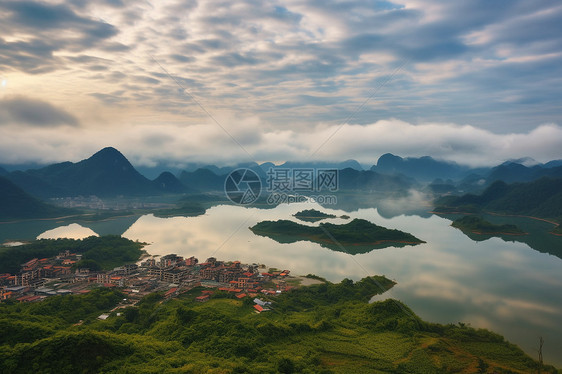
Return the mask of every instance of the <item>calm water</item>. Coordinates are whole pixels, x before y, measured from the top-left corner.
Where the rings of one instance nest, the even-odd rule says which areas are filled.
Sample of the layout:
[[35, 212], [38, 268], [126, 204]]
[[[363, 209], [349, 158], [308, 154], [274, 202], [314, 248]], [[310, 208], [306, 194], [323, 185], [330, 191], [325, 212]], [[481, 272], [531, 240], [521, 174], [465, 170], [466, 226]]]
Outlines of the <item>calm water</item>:
[[[425, 320], [442, 323], [468, 322], [474, 327], [487, 328], [503, 335], [535, 358], [539, 335], [545, 338], [544, 353], [545, 361], [562, 367], [562, 260], [549, 254], [536, 251], [523, 242], [506, 242], [498, 238], [481, 241], [473, 241], [451, 225], [449, 220], [433, 215], [423, 217], [416, 215], [381, 216], [375, 208], [361, 209], [350, 212], [330, 209], [309, 203], [278, 206], [274, 209], [245, 208], [236, 206], [217, 206], [209, 209], [205, 215], [197, 217], [157, 218], [151, 215], [116, 220], [112, 223], [80, 224], [88, 229], [73, 225], [65, 228], [69, 222], [59, 223], [36, 234], [46, 236], [66, 236], [65, 232], [75, 235], [77, 231], [121, 234], [125, 237], [150, 243], [145, 249], [152, 255], [174, 253], [184, 256], [197, 256], [201, 262], [212, 255], [223, 260], [239, 260], [246, 263], [263, 263], [270, 267], [289, 269], [295, 274], [314, 273], [335, 282], [345, 278], [358, 280], [367, 275], [381, 274], [399, 282], [391, 291], [378, 298], [393, 297], [404, 302]], [[412, 247], [382, 249], [355, 256], [329, 250], [308, 242], [280, 244], [271, 239], [255, 235], [247, 228], [262, 220], [293, 219], [292, 214], [310, 207], [338, 215], [347, 214], [354, 218], [363, 218], [388, 228], [394, 228], [409, 232], [428, 243]], [[10, 226], [0, 225], [0, 239], [29, 239], [10, 230]], [[330, 219], [334, 223], [348, 222], [341, 219]], [[562, 240], [552, 242], [554, 246], [562, 244]], [[58, 227], [57, 231], [42, 233]], [[545, 232], [549, 225], [543, 223]]]

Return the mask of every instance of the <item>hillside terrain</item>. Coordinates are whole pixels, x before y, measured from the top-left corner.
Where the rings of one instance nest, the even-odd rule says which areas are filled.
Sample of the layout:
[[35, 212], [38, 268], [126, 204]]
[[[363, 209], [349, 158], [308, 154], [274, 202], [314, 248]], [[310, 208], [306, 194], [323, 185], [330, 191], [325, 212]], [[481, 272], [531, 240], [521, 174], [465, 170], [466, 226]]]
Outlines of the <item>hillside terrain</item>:
[[455, 212], [473, 212], [490, 211], [498, 213], [517, 215], [524, 215], [556, 220], [560, 222], [562, 218], [562, 179], [551, 179], [546, 177], [532, 182], [508, 184], [499, 180], [490, 186], [480, 195], [468, 194], [461, 196], [448, 196], [437, 199], [435, 211], [446, 213]]
[[4, 177], [0, 177], [0, 221], [5, 221], [34, 218], [46, 218], [59, 217], [67, 215], [76, 214], [74, 210], [56, 207], [43, 202], [33, 197], [25, 192], [13, 183]]
[[[272, 311], [256, 314], [250, 297], [240, 300], [226, 293], [216, 293], [207, 303], [196, 303], [193, 298], [201, 294], [201, 288], [196, 288], [178, 299], [164, 300], [161, 294], [149, 294], [135, 306], [112, 312], [107, 320], [96, 320], [97, 316], [115, 307], [123, 297], [120, 291], [100, 288], [80, 296], [56, 296], [39, 303], [21, 304], [0, 304], [0, 366], [5, 374], [34, 372], [81, 373], [285, 373], [523, 373], [537, 372], [538, 363], [498, 335], [483, 329], [476, 330], [465, 325], [442, 325], [424, 322], [403, 304], [393, 299], [368, 304], [370, 297], [391, 288], [394, 283], [383, 277], [374, 276], [355, 283], [347, 279], [337, 284], [325, 283], [297, 289], [272, 298]], [[559, 373], [554, 367], [543, 366], [542, 373]]]

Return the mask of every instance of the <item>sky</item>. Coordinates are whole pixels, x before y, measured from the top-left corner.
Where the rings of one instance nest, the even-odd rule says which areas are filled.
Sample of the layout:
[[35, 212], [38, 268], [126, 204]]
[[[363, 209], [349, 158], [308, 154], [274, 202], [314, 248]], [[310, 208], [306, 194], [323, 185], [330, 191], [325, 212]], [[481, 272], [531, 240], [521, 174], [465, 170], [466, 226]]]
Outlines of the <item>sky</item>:
[[562, 158], [562, 5], [561, 1], [475, 0], [446, 1], [426, 0], [378, 1], [295, 0], [179, 1], [72, 0], [54, 1], [0, 0], [0, 164], [78, 161], [109, 145], [121, 150], [134, 165], [151, 166], [162, 163], [176, 168], [193, 161], [226, 165], [247, 161], [330, 160], [355, 159], [366, 165], [373, 165], [380, 155], [389, 152], [406, 157], [431, 156], [474, 166], [494, 165], [506, 160], [529, 156], [540, 162]]

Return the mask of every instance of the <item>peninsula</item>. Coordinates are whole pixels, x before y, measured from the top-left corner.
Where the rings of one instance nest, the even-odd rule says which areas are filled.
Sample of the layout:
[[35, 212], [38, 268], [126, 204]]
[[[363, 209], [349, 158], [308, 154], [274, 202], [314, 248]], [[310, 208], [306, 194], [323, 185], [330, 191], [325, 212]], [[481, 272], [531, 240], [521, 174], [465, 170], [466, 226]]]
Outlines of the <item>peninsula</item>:
[[452, 222], [454, 223], [450, 225], [463, 231], [468, 231], [475, 234], [488, 235], [525, 235], [526, 233], [518, 227], [516, 225], [510, 224], [497, 225], [485, 220], [479, 216], [464, 216]]

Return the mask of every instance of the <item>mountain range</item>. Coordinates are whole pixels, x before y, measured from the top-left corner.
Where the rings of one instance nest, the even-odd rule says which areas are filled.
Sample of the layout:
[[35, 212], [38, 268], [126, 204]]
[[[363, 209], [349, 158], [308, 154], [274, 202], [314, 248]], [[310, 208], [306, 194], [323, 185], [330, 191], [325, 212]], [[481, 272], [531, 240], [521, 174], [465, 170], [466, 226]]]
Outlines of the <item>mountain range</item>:
[[443, 196], [435, 202], [435, 210], [441, 212], [475, 212], [490, 211], [498, 213], [533, 216], [548, 219], [562, 220], [562, 179], [558, 178], [554, 179], [545, 177], [531, 182], [508, 184], [502, 181], [496, 181], [488, 187], [480, 195], [466, 194], [462, 196]]
[[191, 170], [182, 170], [175, 175], [168, 171], [161, 172], [153, 181], [145, 177], [115, 148], [107, 147], [88, 158], [79, 162], [64, 162], [24, 171], [18, 170], [9, 172], [6, 168], [0, 168], [0, 174], [31, 196], [42, 199], [57, 197], [88, 196], [93, 195], [100, 197], [135, 196], [156, 196], [164, 194], [176, 194], [210, 192], [223, 192], [226, 174], [237, 168], [248, 168], [256, 172], [262, 180], [262, 185], [267, 185], [269, 169], [339, 169], [339, 189], [345, 191], [382, 192], [405, 192], [412, 188], [420, 188], [430, 182], [429, 189], [437, 195], [463, 192], [480, 192], [497, 180], [508, 182], [528, 182], [547, 176], [553, 178], [562, 178], [562, 161], [557, 160], [544, 164], [524, 165], [528, 160], [520, 160], [510, 161], [493, 168], [472, 168], [454, 163], [434, 159], [428, 156], [417, 158], [403, 158], [389, 153], [381, 156], [375, 165], [366, 171], [355, 159], [342, 162], [287, 162], [277, 166], [272, 163], [239, 163], [232, 167], [221, 167], [209, 165]]

